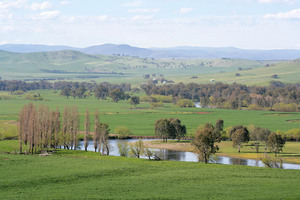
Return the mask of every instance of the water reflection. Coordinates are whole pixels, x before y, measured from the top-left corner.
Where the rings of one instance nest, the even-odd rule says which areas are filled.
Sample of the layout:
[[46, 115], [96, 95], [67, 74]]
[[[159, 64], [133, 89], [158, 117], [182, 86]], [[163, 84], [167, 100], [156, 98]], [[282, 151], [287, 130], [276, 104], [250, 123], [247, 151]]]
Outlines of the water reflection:
[[[193, 162], [197, 162], [198, 160], [197, 154], [190, 152], [175, 151], [171, 150], [163, 149], [154, 149], [156, 155], [160, 157], [160, 158], [164, 160], [179, 161]], [[264, 167], [264, 165], [261, 161], [252, 159], [244, 159], [228, 157], [220, 156], [213, 156], [210, 161], [212, 163], [224, 164], [237, 165], [243, 165], [260, 167]], [[116, 156], [120, 156], [117, 145], [118, 144], [118, 140], [111, 140], [109, 141], [110, 149], [110, 155]], [[300, 165], [297, 164], [283, 163], [283, 168], [286, 169], [300, 169]], [[90, 151], [94, 151], [93, 141], [90, 141], [88, 146], [88, 150]], [[80, 143], [79, 141], [79, 147], [80, 149], [84, 149], [83, 145], [85, 144], [82, 140]], [[128, 139], [127, 141], [130, 142], [134, 142], [138, 140], [134, 139]], [[141, 156], [142, 158], [146, 158], [145, 156]], [[150, 139], [148, 140], [152, 140], [154, 139]]]

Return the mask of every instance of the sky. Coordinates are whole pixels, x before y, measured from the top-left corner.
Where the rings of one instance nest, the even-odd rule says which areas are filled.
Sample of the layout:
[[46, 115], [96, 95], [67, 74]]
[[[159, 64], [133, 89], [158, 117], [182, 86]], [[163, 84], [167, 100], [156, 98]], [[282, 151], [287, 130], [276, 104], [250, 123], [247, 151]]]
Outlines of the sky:
[[124, 44], [146, 48], [151, 47], [198, 46], [207, 47], [234, 47], [246, 49], [300, 49], [300, 0], [54, 0], [50, 1], [38, 0], [0, 0], [0, 44], [31, 44], [64, 45], [76, 47], [85, 47], [107, 43]]

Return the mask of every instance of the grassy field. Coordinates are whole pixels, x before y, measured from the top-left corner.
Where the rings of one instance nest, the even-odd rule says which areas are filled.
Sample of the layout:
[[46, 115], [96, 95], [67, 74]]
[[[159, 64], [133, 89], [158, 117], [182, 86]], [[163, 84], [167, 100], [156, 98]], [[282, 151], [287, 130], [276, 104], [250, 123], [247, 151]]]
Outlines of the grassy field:
[[[164, 104], [164, 107], [151, 109], [148, 103], [142, 103], [138, 105], [136, 109], [132, 109], [128, 101], [115, 103], [110, 101], [99, 101], [94, 97], [89, 97], [86, 99], [76, 99], [59, 96], [59, 92], [47, 91], [43, 91], [37, 91], [47, 100], [41, 101], [35, 101], [34, 104], [38, 105], [43, 104], [53, 109], [59, 108], [62, 114], [64, 106], [78, 106], [80, 116], [81, 130], [83, 130], [84, 117], [86, 109], [89, 109], [91, 117], [91, 127], [93, 127], [93, 114], [96, 108], [100, 111], [100, 121], [108, 123], [113, 133], [114, 129], [118, 126], [126, 126], [131, 130], [133, 135], [148, 136], [154, 135], [154, 125], [155, 121], [161, 118], [178, 118], [186, 125], [188, 133], [192, 133], [198, 126], [207, 122], [214, 123], [219, 119], [224, 119], [224, 128], [241, 124], [246, 126], [252, 124], [263, 127], [268, 128], [273, 131], [281, 130], [284, 131], [295, 128], [299, 128], [299, 123], [296, 122], [300, 117], [300, 113], [287, 113], [264, 111], [235, 110], [219, 109], [182, 108], [181, 108], [172, 104]], [[11, 121], [18, 120], [18, 114], [24, 104], [28, 104], [30, 101], [21, 96], [22, 97], [16, 97], [12, 100], [0, 100], [0, 133], [5, 126], [8, 131], [8, 126], [10, 127], [15, 124]]]
[[[205, 83], [209, 83], [210, 80], [213, 79], [217, 82], [229, 83], [230, 84], [235, 82], [248, 85], [265, 85], [265, 86], [269, 85], [270, 81], [274, 81], [274, 80], [283, 82], [294, 83], [299, 82], [300, 74], [300, 59], [292, 61], [281, 62], [274, 65], [270, 65], [270, 67], [264, 67], [254, 68], [250, 70], [241, 70], [243, 71], [237, 70], [221, 73], [207, 74], [203, 74], [200, 72], [196, 72], [195, 75], [199, 77], [196, 79], [191, 79], [185, 76], [174, 76], [174, 80], [177, 82], [186, 82]], [[275, 74], [279, 77], [276, 79], [270, 77]], [[240, 76], [236, 76], [236, 72], [240, 74]]]
[[[298, 199], [300, 196], [299, 190], [300, 184], [300, 170], [284, 170], [230, 165], [210, 164], [169, 161], [151, 161], [144, 159], [107, 156], [101, 156], [92, 152], [59, 150], [51, 156], [45, 157], [0, 153], [0, 192], [1, 199]], [[14, 145], [11, 141], [0, 141], [0, 152], [5, 148], [10, 149], [17, 145], [16, 141]]]

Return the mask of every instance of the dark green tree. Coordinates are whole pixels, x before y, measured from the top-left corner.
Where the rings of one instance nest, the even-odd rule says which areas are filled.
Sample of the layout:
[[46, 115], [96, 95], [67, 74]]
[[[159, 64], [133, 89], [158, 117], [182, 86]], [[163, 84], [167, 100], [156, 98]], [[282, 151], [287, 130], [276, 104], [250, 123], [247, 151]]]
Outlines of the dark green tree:
[[132, 96], [130, 102], [130, 104], [134, 106], [135, 108], [136, 106], [136, 105], [140, 103], [140, 98], [137, 96]]
[[277, 135], [277, 134], [273, 132], [273, 133], [270, 134], [268, 138], [267, 145], [268, 143], [269, 150], [275, 153], [275, 155], [276, 157], [278, 153], [283, 151], [283, 149], [285, 142], [283, 138], [282, 138], [280, 134]]
[[120, 100], [124, 100], [125, 94], [121, 89], [117, 88], [117, 89], [112, 90], [109, 92], [109, 96], [111, 97], [114, 102], [118, 102]]
[[231, 129], [236, 130], [231, 134], [231, 138], [233, 142], [233, 146], [234, 148], [238, 148], [238, 152], [240, 153], [240, 150], [243, 145], [243, 143], [245, 143], [249, 142], [250, 137], [249, 132], [247, 128], [241, 125], [234, 127]]
[[198, 157], [199, 161], [203, 161], [207, 164], [209, 160], [211, 155], [216, 153], [219, 149], [218, 145], [215, 145], [216, 142], [220, 142], [221, 140], [221, 134], [219, 134], [213, 126], [212, 124], [208, 123], [206, 123], [203, 128], [199, 128], [196, 130], [196, 134], [192, 143], [195, 148], [196, 148], [198, 155]]
[[66, 96], [67, 98], [68, 99], [71, 94], [71, 88], [67, 87], [66, 87], [61, 91], [60, 95], [62, 96]]

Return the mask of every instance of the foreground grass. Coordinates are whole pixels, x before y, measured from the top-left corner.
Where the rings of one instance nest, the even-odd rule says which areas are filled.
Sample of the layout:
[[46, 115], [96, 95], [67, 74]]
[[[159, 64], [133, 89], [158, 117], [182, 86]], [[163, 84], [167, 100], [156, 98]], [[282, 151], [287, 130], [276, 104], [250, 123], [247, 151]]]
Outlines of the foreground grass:
[[[256, 153], [255, 148], [248, 144], [251, 144], [251, 141], [241, 149], [241, 153], [238, 153], [237, 149], [232, 148], [232, 141], [222, 141], [222, 142], [218, 144], [218, 145], [220, 149], [216, 155], [221, 156], [233, 157], [237, 158], [254, 159], [259, 160], [262, 156], [263, 158], [264, 151], [264, 147], [261, 147], [259, 151], [261, 153]], [[194, 147], [190, 144], [190, 141], [185, 141], [177, 142], [177, 140], [170, 140], [167, 143], [159, 141], [155, 140], [157, 141], [146, 141], [144, 142], [147, 147], [154, 148], [158, 148], [174, 150], [179, 151], [186, 151], [195, 152], [195, 151]], [[283, 162], [290, 163], [300, 164], [300, 143], [298, 142], [286, 142], [282, 152], [277, 157], [283, 159]], [[273, 155], [273, 153], [269, 154]]]
[[101, 156], [92, 152], [59, 150], [51, 156], [46, 157], [6, 154], [0, 152], [0, 195], [2, 199], [119, 199], [298, 199], [300, 196], [299, 190], [300, 184], [300, 170], [288, 170], [272, 169], [241, 166], [196, 163], [167, 161], [152, 161], [141, 159], [108, 156]]

